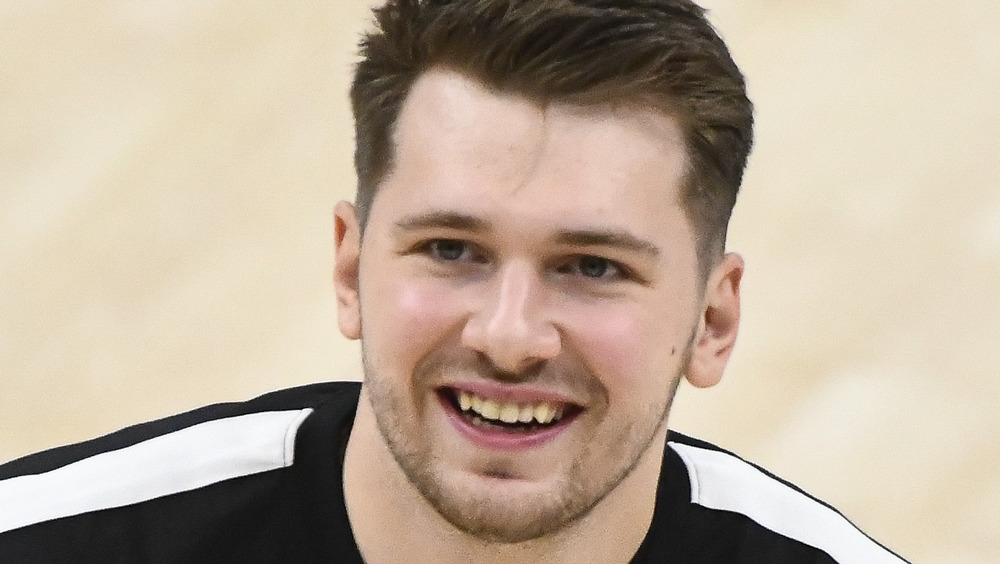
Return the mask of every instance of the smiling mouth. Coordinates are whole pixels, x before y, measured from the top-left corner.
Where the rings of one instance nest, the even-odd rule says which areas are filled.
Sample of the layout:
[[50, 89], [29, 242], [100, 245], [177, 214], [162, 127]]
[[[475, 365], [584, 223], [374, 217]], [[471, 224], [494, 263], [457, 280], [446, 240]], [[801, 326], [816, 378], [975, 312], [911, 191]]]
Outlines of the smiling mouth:
[[510, 433], [528, 433], [550, 428], [569, 421], [582, 411], [581, 406], [544, 401], [529, 403], [520, 403], [494, 400], [463, 390], [443, 389], [438, 392], [445, 401], [449, 405], [468, 423], [482, 429], [503, 431]]

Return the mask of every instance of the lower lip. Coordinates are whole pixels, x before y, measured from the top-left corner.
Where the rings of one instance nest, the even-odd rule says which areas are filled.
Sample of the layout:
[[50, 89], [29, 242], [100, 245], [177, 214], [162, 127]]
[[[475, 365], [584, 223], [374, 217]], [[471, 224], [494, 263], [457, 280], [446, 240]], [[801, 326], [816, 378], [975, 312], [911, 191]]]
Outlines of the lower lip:
[[501, 430], [475, 426], [456, 410], [449, 400], [443, 397], [438, 398], [451, 424], [464, 436], [476, 445], [486, 449], [514, 451], [533, 448], [553, 440], [564, 431], [575, 416], [569, 416], [565, 417], [557, 423], [539, 430], [524, 432], [508, 432]]

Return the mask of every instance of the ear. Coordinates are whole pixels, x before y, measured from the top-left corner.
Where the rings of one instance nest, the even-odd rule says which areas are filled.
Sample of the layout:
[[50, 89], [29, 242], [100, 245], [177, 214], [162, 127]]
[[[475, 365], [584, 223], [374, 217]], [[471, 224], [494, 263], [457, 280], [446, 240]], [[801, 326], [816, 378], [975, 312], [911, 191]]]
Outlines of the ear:
[[349, 339], [359, 339], [361, 335], [361, 323], [359, 293], [359, 266], [361, 234], [355, 208], [350, 202], [342, 201], [335, 206], [335, 252], [334, 283], [338, 309], [338, 325], [342, 334]]
[[686, 376], [689, 382], [696, 387], [703, 388], [713, 386], [719, 382], [734, 346], [738, 330], [740, 314], [740, 284], [744, 270], [744, 261], [738, 254], [728, 253], [713, 269], [708, 278], [705, 291], [703, 306]]

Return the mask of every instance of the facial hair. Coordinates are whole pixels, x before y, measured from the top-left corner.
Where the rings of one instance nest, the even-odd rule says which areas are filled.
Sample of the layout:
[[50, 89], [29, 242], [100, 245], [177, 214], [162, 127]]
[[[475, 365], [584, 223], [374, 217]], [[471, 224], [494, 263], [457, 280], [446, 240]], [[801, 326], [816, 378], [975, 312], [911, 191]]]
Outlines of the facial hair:
[[[622, 425], [609, 440], [586, 442], [550, 489], [524, 499], [511, 499], [503, 493], [502, 483], [508, 469], [500, 466], [479, 469], [479, 475], [497, 478], [498, 487], [493, 491], [463, 483], [448, 473], [421, 423], [426, 415], [422, 402], [436, 380], [446, 371], [474, 375], [482, 379], [547, 382], [559, 378], [572, 379], [577, 387], [586, 386], [593, 393], [607, 394], [598, 378], [589, 373], [559, 374], [543, 365], [520, 374], [499, 372], [483, 355], [469, 351], [442, 354], [419, 364], [408, 382], [397, 382], [374, 366], [362, 342], [364, 377], [372, 410], [381, 434], [396, 462], [410, 483], [436, 512], [457, 529], [487, 543], [518, 543], [554, 534], [585, 516], [631, 473], [648, 450], [664, 425], [683, 370], [688, 364], [694, 337], [685, 350], [677, 373], [672, 375], [659, 401], [649, 405], [646, 412]], [[597, 460], [604, 468], [595, 468]]]

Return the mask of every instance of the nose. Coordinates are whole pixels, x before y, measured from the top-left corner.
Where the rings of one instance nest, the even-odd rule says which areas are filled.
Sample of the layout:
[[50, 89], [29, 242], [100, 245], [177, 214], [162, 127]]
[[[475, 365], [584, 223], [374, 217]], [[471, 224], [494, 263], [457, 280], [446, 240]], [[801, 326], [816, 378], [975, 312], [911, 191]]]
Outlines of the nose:
[[515, 262], [503, 266], [484, 288], [473, 307], [462, 333], [462, 344], [487, 356], [497, 368], [510, 373], [519, 373], [543, 361], [553, 358], [559, 354], [561, 347], [561, 337], [557, 327], [548, 316], [544, 282], [531, 264]]

